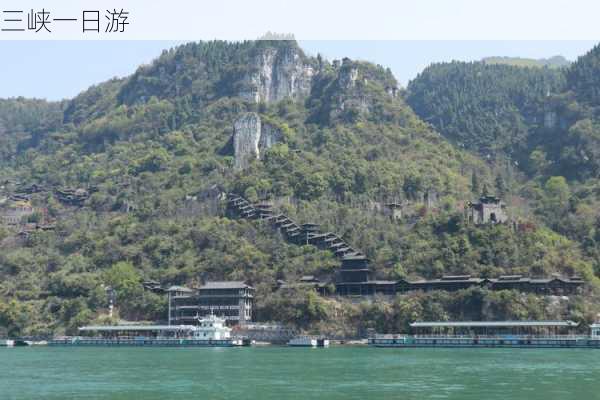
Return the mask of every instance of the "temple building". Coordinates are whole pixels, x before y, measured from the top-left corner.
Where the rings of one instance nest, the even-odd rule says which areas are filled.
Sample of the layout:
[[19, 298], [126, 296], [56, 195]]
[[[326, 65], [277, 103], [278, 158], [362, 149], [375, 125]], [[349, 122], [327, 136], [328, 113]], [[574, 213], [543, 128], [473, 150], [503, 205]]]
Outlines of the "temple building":
[[229, 325], [243, 324], [252, 321], [252, 311], [254, 299], [254, 288], [241, 281], [214, 281], [208, 282], [194, 290], [180, 287], [173, 287], [168, 289], [169, 297], [169, 323], [174, 324], [195, 324], [201, 318], [213, 314], [225, 319]]
[[508, 216], [506, 212], [506, 205], [498, 197], [486, 195], [481, 197], [477, 203], [473, 203], [469, 202], [466, 209], [467, 217], [468, 221], [477, 225], [490, 223], [492, 224], [508, 222]]

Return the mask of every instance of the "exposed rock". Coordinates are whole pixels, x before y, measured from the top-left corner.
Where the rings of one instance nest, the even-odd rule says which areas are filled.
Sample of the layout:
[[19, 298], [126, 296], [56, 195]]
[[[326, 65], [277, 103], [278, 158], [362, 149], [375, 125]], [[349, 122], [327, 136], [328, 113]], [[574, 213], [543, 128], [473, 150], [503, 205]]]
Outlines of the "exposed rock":
[[245, 169], [248, 165], [250, 159], [259, 157], [259, 145], [261, 129], [261, 120], [257, 113], [248, 113], [238, 118], [234, 123], [234, 143], [235, 165], [236, 169]]
[[350, 66], [350, 60], [345, 58], [343, 66], [345, 67], [340, 70], [338, 80], [340, 87], [347, 90], [354, 88], [356, 84], [359, 74], [358, 68], [354, 66]]
[[261, 152], [271, 147], [275, 144], [281, 142], [282, 136], [280, 131], [276, 128], [268, 124], [262, 124], [260, 116], [256, 113], [246, 113], [235, 121], [234, 126], [234, 135], [233, 139], [235, 160], [235, 169], [246, 169], [251, 159], [259, 159], [261, 156]]
[[259, 151], [267, 149], [278, 143], [282, 141], [282, 135], [280, 130], [268, 124], [263, 123], [261, 127], [261, 136], [259, 142]]
[[330, 118], [336, 118], [342, 115], [362, 115], [369, 114], [374, 108], [375, 104], [382, 99], [376, 91], [383, 91], [392, 99], [397, 98], [397, 84], [391, 73], [382, 71], [367, 64], [344, 58], [339, 66], [335, 85], [336, 89], [331, 100], [332, 106], [330, 110]]
[[253, 61], [256, 70], [244, 76], [242, 81], [244, 89], [240, 91], [239, 96], [249, 101], [270, 103], [287, 98], [296, 99], [307, 96], [310, 92], [312, 80], [314, 73], [313, 67], [305, 63], [299, 49], [292, 47], [285, 47], [281, 48], [267, 48], [258, 52]]

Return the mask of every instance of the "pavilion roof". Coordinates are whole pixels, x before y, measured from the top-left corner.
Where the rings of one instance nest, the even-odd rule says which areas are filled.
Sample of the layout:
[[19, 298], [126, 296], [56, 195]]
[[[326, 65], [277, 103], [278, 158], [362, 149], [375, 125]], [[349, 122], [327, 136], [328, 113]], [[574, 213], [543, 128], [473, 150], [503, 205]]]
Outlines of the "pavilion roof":
[[252, 289], [252, 287], [243, 281], [208, 281], [198, 289], [243, 289], [247, 288]]
[[185, 331], [194, 330], [196, 327], [189, 325], [93, 325], [89, 326], [83, 326], [77, 329], [80, 331]]

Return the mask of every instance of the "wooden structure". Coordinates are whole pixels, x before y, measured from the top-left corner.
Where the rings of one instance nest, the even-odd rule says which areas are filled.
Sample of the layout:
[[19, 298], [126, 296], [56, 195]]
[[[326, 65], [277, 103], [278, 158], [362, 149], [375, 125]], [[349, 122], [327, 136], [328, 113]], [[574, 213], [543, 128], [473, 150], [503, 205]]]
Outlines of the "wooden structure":
[[490, 290], [517, 290], [522, 292], [533, 293], [543, 295], [570, 295], [579, 293], [585, 282], [579, 277], [568, 277], [554, 276], [550, 278], [530, 278], [519, 275], [507, 275], [496, 278], [475, 278], [468, 275], [445, 275], [438, 279], [413, 281], [411, 282], [404, 280], [399, 281], [396, 287], [398, 293], [416, 290], [429, 291], [439, 290], [450, 291], [454, 291], [476, 287], [486, 288]]
[[[241, 281], [216, 281], [208, 282], [196, 289], [187, 289], [183, 292], [180, 287], [175, 287], [175, 295], [169, 296], [170, 321], [175, 324], [196, 324], [198, 319], [213, 314], [225, 319], [229, 325], [243, 324], [252, 321], [252, 311], [254, 299], [254, 288]], [[171, 294], [171, 288], [167, 291]]]
[[[496, 278], [479, 278], [468, 275], [446, 275], [435, 279], [410, 281], [401, 279], [396, 281], [380, 280], [373, 280], [369, 266], [369, 261], [363, 253], [355, 249], [334, 232], [323, 232], [319, 230], [319, 225], [312, 223], [299, 224], [284, 214], [273, 212], [271, 204], [265, 202], [255, 205], [240, 196], [231, 193], [227, 195], [228, 211], [235, 216], [247, 219], [254, 219], [269, 222], [291, 243], [302, 245], [310, 244], [328, 250], [341, 259], [341, 267], [333, 283], [337, 295], [346, 296], [394, 295], [414, 291], [454, 291], [478, 287], [494, 290], [515, 290], [543, 295], [570, 295], [580, 293], [585, 282], [579, 277], [530, 278], [519, 275], [507, 275]], [[482, 196], [478, 205], [469, 205], [470, 212], [478, 216], [472, 222], [479, 223], [500, 223], [507, 220], [504, 203], [492, 196]], [[287, 288], [301, 284], [311, 285], [320, 293], [324, 295], [330, 294], [324, 289], [329, 285], [321, 282], [301, 281], [293, 284], [282, 282], [278, 287]], [[394, 208], [400, 205], [388, 204]]]

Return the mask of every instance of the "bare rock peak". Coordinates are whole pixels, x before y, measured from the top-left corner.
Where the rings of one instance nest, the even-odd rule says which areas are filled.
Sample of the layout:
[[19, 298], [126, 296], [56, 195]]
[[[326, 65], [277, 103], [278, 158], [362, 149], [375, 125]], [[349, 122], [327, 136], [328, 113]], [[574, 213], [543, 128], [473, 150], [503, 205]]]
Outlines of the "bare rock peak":
[[289, 46], [267, 47], [259, 50], [252, 60], [253, 70], [245, 75], [242, 80], [244, 88], [238, 95], [248, 101], [269, 103], [278, 101], [288, 98], [297, 99], [309, 96], [314, 70], [312, 66], [305, 62], [305, 58], [298, 46]]

